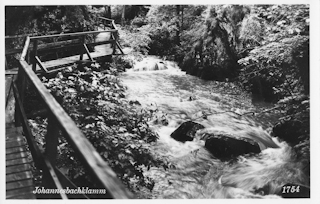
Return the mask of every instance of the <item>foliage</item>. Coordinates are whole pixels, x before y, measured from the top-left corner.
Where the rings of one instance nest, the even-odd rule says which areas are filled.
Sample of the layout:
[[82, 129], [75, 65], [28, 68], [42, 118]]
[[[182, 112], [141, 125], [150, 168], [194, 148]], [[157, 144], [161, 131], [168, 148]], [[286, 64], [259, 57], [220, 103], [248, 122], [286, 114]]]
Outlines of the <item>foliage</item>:
[[50, 31], [65, 31], [66, 29], [70, 29], [74, 31], [91, 30], [93, 25], [93, 16], [90, 15], [90, 9], [86, 6], [22, 6], [6, 6], [6, 35], [13, 35], [22, 34], [37, 33], [44, 34]]
[[[63, 71], [58, 73], [56, 77], [52, 78], [47, 78], [43, 77], [42, 80], [45, 85], [70, 116], [103, 158], [117, 174], [120, 179], [133, 191], [138, 191], [142, 186], [152, 190], [154, 183], [149, 177], [144, 176], [143, 172], [152, 166], [165, 167], [167, 166], [165, 158], [161, 158], [150, 151], [150, 149], [153, 143], [158, 139], [158, 135], [151, 130], [148, 124], [157, 112], [157, 110], [146, 110], [140, 107], [139, 103], [135, 101], [129, 101], [125, 99], [125, 88], [121, 83], [116, 76], [118, 71], [113, 65], [107, 64], [105, 65], [93, 64], [89, 66], [70, 67]], [[60, 167], [68, 169], [68, 176], [79, 186], [94, 186], [90, 179], [90, 177], [83, 168], [76, 155], [66, 141], [64, 137], [60, 137], [58, 165]], [[43, 126], [40, 125], [34, 126], [36, 129]], [[45, 120], [37, 120], [41, 122]]]
[[121, 36], [120, 41], [121, 45], [125, 47], [130, 47], [132, 50], [132, 54], [137, 55], [147, 55], [149, 51], [149, 45], [151, 41], [148, 31], [142, 27], [140, 28], [134, 27], [130, 28], [126, 27], [125, 28], [118, 25], [120, 36]]
[[[130, 22], [132, 20], [137, 17], [143, 18], [146, 14], [148, 12], [149, 6], [147, 5], [125, 5], [125, 19], [126, 23]], [[111, 18], [115, 20], [118, 23], [120, 23], [124, 5], [112, 5], [111, 7], [111, 11], [112, 15]]]
[[[277, 99], [287, 96], [295, 95], [303, 92], [307, 95], [309, 90], [308, 86], [309, 82], [309, 64], [308, 60], [309, 56], [308, 16], [308, 8], [304, 5], [297, 5], [293, 6], [283, 5], [277, 6], [258, 6], [253, 9], [254, 14], [242, 23], [242, 30], [247, 30], [241, 32], [241, 36], [244, 48], [250, 48], [251, 50], [246, 57], [244, 57], [238, 61], [243, 67], [240, 79], [244, 85], [252, 86], [251, 79], [256, 78], [266, 81], [272, 86], [273, 94], [278, 95]], [[257, 31], [247, 31], [248, 29], [255, 30]]]

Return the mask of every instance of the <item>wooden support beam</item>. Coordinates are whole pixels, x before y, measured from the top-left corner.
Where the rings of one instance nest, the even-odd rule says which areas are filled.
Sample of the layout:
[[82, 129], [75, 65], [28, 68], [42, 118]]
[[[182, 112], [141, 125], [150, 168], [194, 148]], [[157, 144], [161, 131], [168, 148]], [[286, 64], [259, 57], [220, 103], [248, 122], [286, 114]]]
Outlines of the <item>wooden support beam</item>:
[[27, 53], [30, 42], [30, 37], [27, 36], [24, 47], [23, 48], [22, 53], [20, 59], [20, 60], [24, 60]]
[[[19, 95], [21, 102], [21, 104], [23, 104], [25, 92], [26, 86], [27, 84], [25, 76], [23, 73], [22, 68], [20, 68], [18, 72], [17, 81], [17, 93], [21, 94]], [[20, 110], [19, 103], [16, 102], [15, 109], [15, 122], [16, 126], [21, 126], [21, 122], [22, 123], [19, 111]]]
[[[70, 189], [77, 189], [78, 187], [63, 174], [59, 169], [56, 168], [54, 169], [56, 174], [57, 175], [60, 182], [63, 188], [66, 189], [68, 187]], [[68, 194], [68, 198], [75, 199], [89, 199], [89, 197], [84, 194]]]
[[117, 40], [116, 44], [121, 53], [124, 54], [124, 53], [118, 41]]
[[32, 64], [33, 64], [32, 68], [34, 72], [36, 71], [36, 67], [37, 63], [36, 58], [37, 54], [38, 40], [34, 40], [33, 45], [33, 53]]
[[[72, 40], [61, 41], [50, 43], [42, 44], [38, 44], [38, 51], [49, 50], [53, 49], [62, 48], [69, 45], [75, 44], [79, 44], [80, 42], [80, 40], [78, 39], [74, 39]], [[10, 55], [22, 52], [23, 48], [18, 48], [16, 49], [6, 49], [5, 51], [5, 55]], [[31, 44], [28, 48], [28, 52], [31, 49], [33, 49], [33, 45]]]
[[[54, 167], [49, 160], [45, 158], [45, 167], [43, 171], [43, 176], [42, 180], [44, 188], [50, 189], [54, 189], [63, 190], [63, 186], [61, 184], [55, 171], [55, 169]], [[56, 198], [68, 199], [67, 195], [63, 193], [58, 194], [44, 195], [44, 197], [51, 198], [53, 197]]]
[[113, 29], [111, 30], [95, 31], [80, 32], [74, 33], [57, 34], [55, 35], [38, 36], [31, 37], [29, 38], [33, 40], [36, 39], [41, 39], [57, 37], [74, 36], [81, 36], [89, 34], [97, 34], [106, 32], [110, 32], [113, 33], [118, 31]]
[[6, 55], [5, 57], [5, 70], [9, 69], [8, 64], [6, 59]]
[[35, 56], [36, 61], [37, 63], [40, 67], [45, 73], [48, 73], [48, 71], [46, 67], [45, 67], [41, 61], [38, 56]]
[[48, 118], [48, 122], [47, 133], [45, 138], [46, 144], [45, 154], [47, 158], [48, 158], [52, 165], [55, 165], [57, 154], [58, 139], [59, 133], [59, 127], [57, 123], [57, 122], [52, 114], [50, 114]]
[[[81, 52], [79, 60], [83, 60], [83, 56], [84, 50], [81, 49]], [[81, 39], [81, 43], [84, 44], [85, 44], [85, 36], [82, 36]]]
[[90, 61], [94, 61], [90, 54], [90, 53], [87, 46], [85, 45], [87, 44], [83, 44], [85, 50], [87, 55], [90, 60]]

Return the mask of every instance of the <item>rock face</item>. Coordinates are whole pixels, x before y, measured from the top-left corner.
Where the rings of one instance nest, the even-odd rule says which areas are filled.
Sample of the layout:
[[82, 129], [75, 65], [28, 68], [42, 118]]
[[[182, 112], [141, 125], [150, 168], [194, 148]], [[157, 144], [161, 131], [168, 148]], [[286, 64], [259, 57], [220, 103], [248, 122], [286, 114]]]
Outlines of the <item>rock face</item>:
[[171, 135], [172, 138], [178, 141], [183, 142], [188, 141], [192, 141], [194, 138], [197, 131], [204, 128], [204, 126], [200, 124], [191, 121], [187, 121], [187, 122], [182, 123]]
[[213, 156], [222, 160], [225, 160], [237, 157], [238, 156], [250, 153], [260, 153], [261, 151], [259, 146], [258, 143], [251, 139], [238, 137], [238, 138], [223, 134], [206, 134], [202, 137], [206, 139], [205, 146], [207, 150], [213, 154]]
[[274, 136], [278, 137], [293, 146], [304, 140], [307, 134], [307, 133], [303, 131], [307, 129], [303, 127], [303, 123], [299, 121], [294, 120], [291, 120], [287, 121], [281, 122], [274, 126], [273, 128], [273, 132]]

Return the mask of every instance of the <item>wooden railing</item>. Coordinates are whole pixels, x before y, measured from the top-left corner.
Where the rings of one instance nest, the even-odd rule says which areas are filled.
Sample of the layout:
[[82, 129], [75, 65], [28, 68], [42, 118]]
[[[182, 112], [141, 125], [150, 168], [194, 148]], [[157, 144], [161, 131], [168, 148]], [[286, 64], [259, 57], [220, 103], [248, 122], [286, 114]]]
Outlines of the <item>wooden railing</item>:
[[[102, 23], [104, 23], [112, 29], [97, 31], [91, 31], [72, 33], [53, 34], [49, 35], [41, 36], [26, 36], [22, 35], [18, 36], [6, 36], [5, 39], [8, 40], [16, 39], [26, 37], [26, 42], [27, 40], [29, 45], [28, 47], [12, 49], [6, 49], [6, 55], [12, 55], [23, 52], [25, 55], [25, 59], [28, 64], [32, 64], [33, 70], [36, 71], [37, 64], [44, 73], [50, 73], [58, 70], [49, 70], [47, 66], [46, 68], [41, 60], [41, 57], [39, 56], [39, 52], [46, 52], [48, 53], [57, 52], [58, 50], [72, 48], [73, 50], [77, 50], [81, 51], [79, 60], [83, 60], [83, 56], [85, 53], [90, 61], [94, 61], [90, 54], [88, 47], [100, 45], [105, 44], [112, 44], [112, 54], [116, 54], [116, 49], [120, 50], [121, 54], [124, 54], [123, 50], [118, 41], [119, 40], [119, 36], [117, 28], [113, 20], [109, 19], [99, 18], [101, 20], [106, 21]], [[86, 36], [92, 35], [96, 35], [100, 33], [106, 33], [106, 32], [110, 33], [110, 39], [102, 41], [86, 42]], [[73, 38], [68, 40], [57, 41], [57, 39], [62, 39], [68, 37]], [[54, 42], [46, 43], [42, 42], [47, 40], [50, 39]], [[5, 60], [6, 64], [6, 70], [7, 68], [7, 60]]]
[[[67, 187], [72, 188], [76, 188], [76, 186], [58, 170], [55, 166], [57, 155], [58, 137], [60, 130], [68, 142], [71, 146], [90, 175], [93, 176], [96, 186], [102, 189], [106, 189], [106, 198], [133, 198], [133, 196], [123, 185], [109, 165], [101, 158], [99, 154], [80, 130], [42, 83], [35, 72], [35, 63], [39, 64], [45, 72], [46, 71], [41, 62], [37, 56], [37, 40], [61, 36], [62, 34], [56, 35], [27, 37], [21, 55], [19, 62], [20, 65], [17, 80], [12, 84], [16, 101], [16, 115], [15, 120], [18, 126], [22, 125], [34, 161], [37, 168], [43, 170], [43, 185], [45, 188], [64, 189]], [[23, 106], [25, 89], [28, 83], [33, 86], [40, 95], [44, 102], [48, 111], [48, 120], [47, 133], [45, 137], [46, 145], [43, 153], [36, 144], [28, 123]], [[31, 43], [33, 43], [33, 48], [34, 56], [32, 65], [29, 65], [25, 59]], [[97, 31], [77, 33], [67, 34], [62, 35], [83, 36], [90, 33], [111, 32], [116, 33], [115, 29], [107, 31]], [[58, 194], [57, 197], [65, 199], [70, 198], [89, 198], [85, 195], [72, 195]], [[90, 54], [86, 51], [89, 56]]]
[[113, 51], [115, 54], [116, 47], [120, 50], [123, 55], [124, 53], [120, 44], [118, 41], [119, 34], [118, 33], [118, 29], [116, 25], [114, 20], [112, 19], [101, 17], [97, 18], [104, 22], [103, 25], [105, 26], [104, 29], [107, 25], [108, 26], [112, 29], [117, 30], [117, 32], [111, 34], [111, 40], [112, 38], [114, 40], [113, 49], [114, 47]]

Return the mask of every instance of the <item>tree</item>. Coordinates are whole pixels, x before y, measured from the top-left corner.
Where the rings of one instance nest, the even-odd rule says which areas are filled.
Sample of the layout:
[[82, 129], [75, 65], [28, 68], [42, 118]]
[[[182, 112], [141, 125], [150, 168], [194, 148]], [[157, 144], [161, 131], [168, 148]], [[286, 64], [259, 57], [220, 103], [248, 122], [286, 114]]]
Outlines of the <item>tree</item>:
[[238, 61], [243, 66], [241, 77], [242, 83], [252, 86], [250, 79], [257, 78], [264, 81], [270, 85], [269, 92], [277, 99], [287, 96], [293, 96], [300, 93], [309, 94], [309, 21], [309, 10], [307, 5], [270, 5], [268, 6], [257, 6], [253, 7], [253, 12], [242, 25], [242, 32], [241, 36], [244, 48], [250, 48], [251, 52], [248, 52], [248, 56], [242, 58]]
[[111, 6], [110, 5], [106, 5], [104, 6], [105, 12], [105, 17], [111, 19], [112, 18], [111, 15], [112, 17], [111, 10]]
[[121, 19], [121, 25], [124, 26], [125, 24], [125, 17], [126, 9], [126, 5], [123, 5]]

